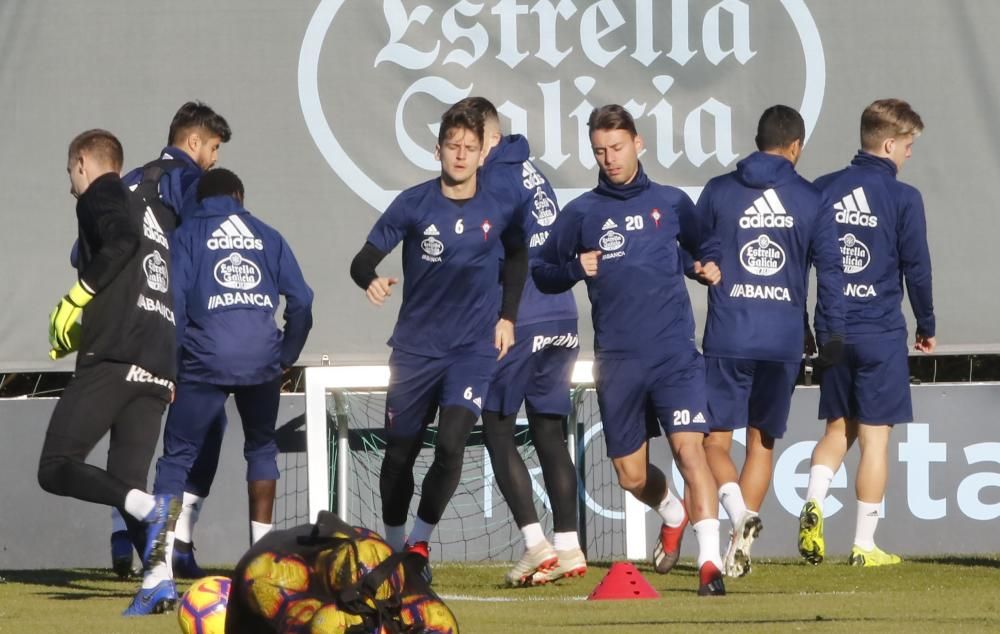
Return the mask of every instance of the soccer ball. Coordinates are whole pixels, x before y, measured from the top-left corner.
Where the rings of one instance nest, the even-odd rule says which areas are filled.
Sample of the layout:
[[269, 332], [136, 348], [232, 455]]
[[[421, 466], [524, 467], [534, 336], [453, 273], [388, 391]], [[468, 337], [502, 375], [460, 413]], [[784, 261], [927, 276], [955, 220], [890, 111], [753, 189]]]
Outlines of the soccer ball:
[[227, 609], [231, 585], [231, 581], [228, 577], [210, 576], [199, 580], [192, 584], [184, 595], [179, 605], [178, 612], [178, 619], [181, 630], [184, 634], [224, 634]]
[[458, 623], [451, 611], [443, 602], [436, 598], [428, 595], [415, 594], [403, 598], [400, 615], [404, 624], [410, 626], [422, 625], [424, 634], [458, 634]]
[[285, 634], [293, 634], [306, 633], [310, 631], [309, 625], [317, 611], [324, 605], [320, 600], [313, 598], [304, 598], [289, 601], [282, 617], [280, 626], [277, 630]]
[[304, 559], [294, 554], [284, 555], [271, 552], [265, 552], [253, 559], [247, 567], [244, 575], [246, 599], [251, 608], [258, 614], [275, 623], [285, 609], [287, 604], [309, 588], [309, 568]]
[[352, 614], [339, 609], [333, 604], [328, 604], [316, 611], [309, 624], [308, 634], [341, 634], [348, 628], [355, 625], [362, 624], [363, 620], [361, 616]]
[[[364, 576], [373, 570], [383, 561], [393, 554], [391, 547], [376, 533], [364, 528], [356, 528], [357, 537], [353, 547], [349, 544], [344, 544], [337, 548], [322, 555], [318, 560], [318, 568], [325, 580], [330, 592], [334, 593], [361, 580]], [[389, 599], [395, 593], [401, 592], [404, 584], [404, 573], [401, 565], [377, 588], [375, 598], [379, 600]]]

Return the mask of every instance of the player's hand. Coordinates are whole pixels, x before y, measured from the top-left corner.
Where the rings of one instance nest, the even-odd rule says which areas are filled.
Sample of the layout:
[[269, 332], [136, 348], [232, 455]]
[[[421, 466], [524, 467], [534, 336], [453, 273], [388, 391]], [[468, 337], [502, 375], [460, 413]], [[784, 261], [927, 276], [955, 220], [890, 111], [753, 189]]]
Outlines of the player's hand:
[[78, 322], [84, 308], [94, 296], [84, 289], [78, 281], [59, 302], [50, 315], [49, 341], [52, 349], [66, 353], [74, 351], [79, 344], [80, 334], [80, 328]]
[[818, 350], [814, 334], [808, 326], [805, 328], [804, 343], [804, 351], [807, 356], [811, 357], [815, 355]]
[[827, 342], [820, 347], [819, 354], [814, 363], [814, 367], [824, 369], [837, 365], [842, 360], [844, 349], [843, 337], [834, 334]]
[[495, 337], [494, 344], [499, 353], [497, 359], [498, 360], [502, 359], [508, 352], [515, 342], [514, 329], [514, 323], [506, 319], [501, 318], [497, 323], [495, 329]]
[[377, 306], [382, 306], [387, 298], [391, 295], [391, 287], [400, 281], [396, 278], [391, 278], [378, 277], [370, 283], [366, 293], [368, 300], [373, 304]]
[[936, 347], [936, 337], [926, 337], [917, 333], [914, 348], [916, 350], [928, 354], [933, 353]]
[[597, 250], [580, 253], [579, 259], [584, 272], [587, 277], [592, 277], [596, 276], [598, 269], [598, 264], [602, 251]]
[[709, 262], [704, 265], [699, 261], [694, 261], [694, 272], [700, 283], [707, 286], [713, 286], [719, 284], [722, 278], [721, 271], [717, 265], [713, 262]]

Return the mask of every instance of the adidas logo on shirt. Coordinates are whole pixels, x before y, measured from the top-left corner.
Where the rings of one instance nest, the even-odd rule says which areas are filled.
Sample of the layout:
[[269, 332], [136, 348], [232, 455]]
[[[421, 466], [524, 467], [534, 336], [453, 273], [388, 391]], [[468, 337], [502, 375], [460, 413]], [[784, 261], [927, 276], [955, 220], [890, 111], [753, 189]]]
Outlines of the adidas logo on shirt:
[[151, 208], [147, 206], [144, 216], [143, 223], [143, 233], [145, 237], [159, 244], [169, 250], [169, 245], [164, 232], [156, 219], [155, 215]]
[[263, 250], [263, 241], [255, 236], [239, 216], [234, 214], [230, 216], [213, 232], [206, 245], [210, 250], [229, 249]]
[[835, 217], [836, 223], [875, 228], [879, 218], [871, 213], [863, 187], [857, 187], [839, 202], [833, 205], [837, 212]]
[[423, 234], [429, 236], [436, 236], [440, 235], [439, 231], [433, 223], [424, 230]]
[[746, 209], [739, 222], [740, 227], [746, 229], [773, 228], [792, 228], [795, 219], [788, 215], [774, 189], [768, 189], [763, 192], [763, 195], [755, 200], [752, 206]]
[[618, 226], [612, 219], [608, 218], [602, 227], [602, 230], [608, 230], [616, 228]]

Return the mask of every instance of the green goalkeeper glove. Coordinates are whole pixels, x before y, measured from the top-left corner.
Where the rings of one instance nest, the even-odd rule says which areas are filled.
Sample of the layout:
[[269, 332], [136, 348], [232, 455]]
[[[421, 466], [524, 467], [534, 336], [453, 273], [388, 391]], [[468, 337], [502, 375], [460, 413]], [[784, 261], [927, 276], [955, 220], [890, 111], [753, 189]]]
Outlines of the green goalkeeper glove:
[[50, 315], [49, 341], [53, 351], [67, 353], [74, 351], [79, 343], [79, 337], [80, 329], [77, 323], [83, 309], [94, 297], [78, 281], [60, 301]]

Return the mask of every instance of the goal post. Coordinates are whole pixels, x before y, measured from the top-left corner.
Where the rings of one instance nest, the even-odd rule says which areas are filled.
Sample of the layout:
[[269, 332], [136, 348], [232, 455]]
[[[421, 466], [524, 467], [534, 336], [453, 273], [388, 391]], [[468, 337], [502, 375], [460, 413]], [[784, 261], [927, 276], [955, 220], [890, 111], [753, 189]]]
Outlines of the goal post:
[[[377, 428], [382, 428], [384, 411], [374, 407], [364, 414], [369, 416], [359, 425], [352, 409], [352, 400], [360, 396], [368, 396], [384, 405], [384, 394], [389, 384], [389, 370], [387, 366], [314, 366], [305, 368], [305, 418], [306, 428], [308, 517], [313, 522], [321, 510], [333, 510], [348, 522], [352, 515], [351, 483], [355, 476], [351, 468], [352, 418], [355, 425]], [[567, 448], [580, 476], [580, 528], [585, 529], [587, 507], [594, 504], [584, 485], [587, 468], [602, 461], [607, 468], [607, 457], [592, 455], [590, 465], [583, 459], [587, 438], [581, 443], [582, 417], [592, 420], [596, 414], [593, 399], [592, 361], [579, 361], [575, 366], [571, 380], [576, 397], [567, 430]], [[624, 554], [631, 559], [642, 559], [646, 557], [645, 505], [624, 494]], [[588, 414], [581, 413], [581, 403], [589, 394]], [[492, 473], [488, 455], [483, 449], [482, 458], [488, 471]], [[372, 473], [366, 473], [366, 479], [373, 479]], [[588, 435], [595, 435], [593, 427]]]

